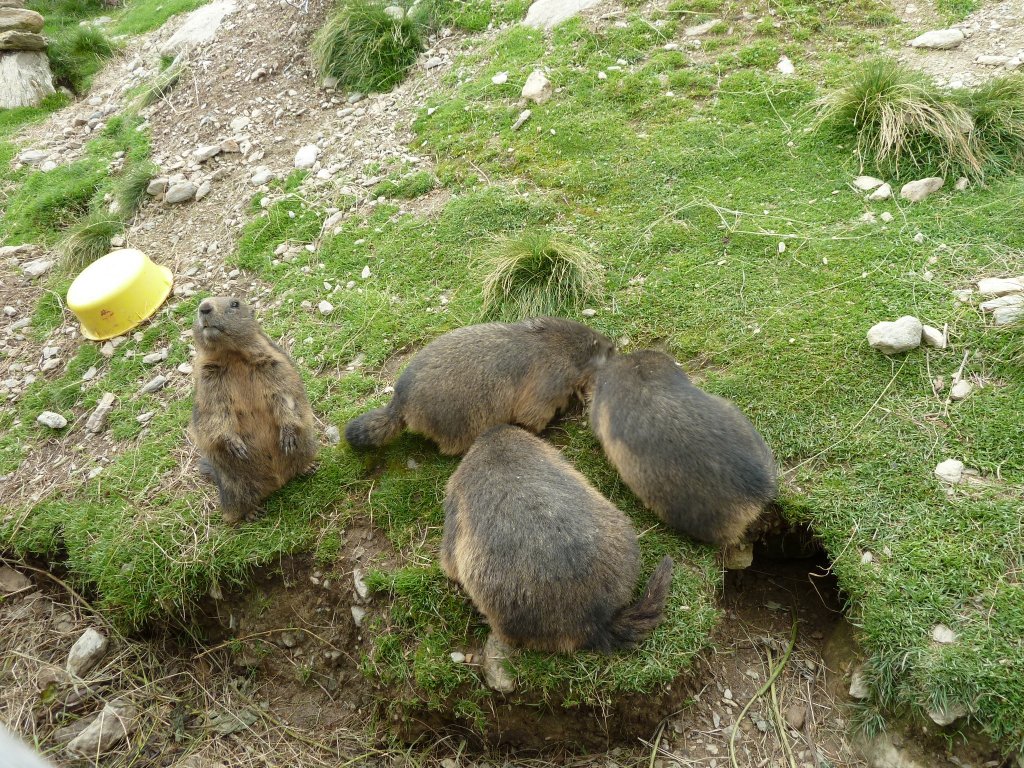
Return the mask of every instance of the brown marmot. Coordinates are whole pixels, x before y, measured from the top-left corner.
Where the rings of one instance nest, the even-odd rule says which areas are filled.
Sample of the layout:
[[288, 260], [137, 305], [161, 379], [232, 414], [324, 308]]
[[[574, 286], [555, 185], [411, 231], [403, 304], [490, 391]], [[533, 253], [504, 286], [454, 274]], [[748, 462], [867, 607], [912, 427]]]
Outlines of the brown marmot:
[[224, 520], [230, 523], [253, 519], [259, 514], [261, 501], [297, 475], [311, 473], [318, 446], [312, 412], [301, 378], [287, 354], [268, 338], [255, 320], [252, 310], [237, 298], [213, 297], [201, 301], [192, 330], [197, 353], [194, 363], [195, 391], [191, 430], [201, 454], [200, 472], [217, 484]]
[[586, 387], [595, 370], [615, 351], [611, 340], [583, 324], [563, 318], [541, 317], [510, 324], [492, 323], [469, 326], [442, 335], [416, 354], [398, 379], [392, 400], [385, 406], [363, 414], [347, 423], [344, 436], [353, 448], [362, 450], [381, 447], [396, 438], [404, 426], [435, 441], [444, 455], [464, 454], [479, 434], [495, 424], [513, 423], [538, 433]]
[[673, 562], [667, 555], [653, 572], [640, 599], [632, 600], [640, 569], [640, 555], [636, 535], [629, 519], [602, 495], [549, 444], [519, 427], [499, 424], [478, 438], [446, 485], [444, 530], [439, 562], [448, 576], [465, 590], [500, 641], [512, 646], [554, 652], [590, 649], [606, 652], [633, 647], [647, 636], [660, 621], [671, 583]]
[[724, 546], [740, 542], [746, 529], [775, 497], [777, 489], [776, 468], [772, 452], [750, 421], [731, 403], [694, 386], [672, 358], [661, 352], [645, 350], [614, 358], [595, 375], [591, 401], [591, 424], [608, 458], [626, 484], [646, 506], [658, 514], [667, 525], [698, 540]]

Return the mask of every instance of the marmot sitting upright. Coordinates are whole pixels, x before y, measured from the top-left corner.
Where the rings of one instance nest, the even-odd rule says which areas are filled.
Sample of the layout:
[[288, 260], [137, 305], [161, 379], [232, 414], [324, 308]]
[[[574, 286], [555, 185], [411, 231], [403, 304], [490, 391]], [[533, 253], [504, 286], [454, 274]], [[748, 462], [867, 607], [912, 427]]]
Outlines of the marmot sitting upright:
[[510, 324], [492, 323], [464, 327], [444, 334], [417, 353], [398, 379], [391, 403], [353, 419], [346, 425], [345, 438], [354, 449], [379, 448], [396, 438], [404, 426], [435, 441], [444, 455], [463, 454], [481, 432], [496, 424], [513, 423], [535, 432], [539, 432], [586, 387], [594, 372], [615, 351], [611, 340], [581, 323], [561, 318], [541, 317]]
[[256, 518], [263, 500], [298, 474], [311, 473], [318, 446], [313, 417], [302, 380], [288, 356], [266, 336], [254, 318], [252, 310], [236, 298], [214, 297], [201, 301], [193, 328], [197, 356], [194, 362], [195, 392], [191, 430], [201, 453], [200, 471], [217, 484], [224, 520], [230, 523]]
[[747, 418], [731, 402], [697, 389], [670, 356], [650, 349], [616, 357], [595, 376], [591, 402], [591, 424], [607, 456], [629, 488], [670, 527], [701, 541], [722, 545], [738, 544], [748, 527], [776, 496], [776, 469], [771, 450]]
[[673, 560], [666, 556], [655, 569], [640, 600], [632, 600], [640, 569], [640, 557], [636, 534], [629, 519], [606, 499], [549, 444], [519, 427], [502, 425], [491, 428], [478, 438], [448, 482], [445, 501], [446, 512], [440, 561], [448, 577], [462, 586], [500, 641], [512, 646], [555, 652], [591, 649], [605, 652], [632, 647], [644, 639], [660, 622], [672, 578]]

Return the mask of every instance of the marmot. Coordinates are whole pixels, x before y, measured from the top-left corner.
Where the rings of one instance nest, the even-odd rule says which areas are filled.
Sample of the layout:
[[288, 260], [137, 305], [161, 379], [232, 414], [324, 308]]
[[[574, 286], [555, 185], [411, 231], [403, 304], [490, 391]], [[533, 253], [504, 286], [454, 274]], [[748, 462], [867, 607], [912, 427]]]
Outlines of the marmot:
[[350, 420], [345, 429], [346, 439], [354, 449], [379, 448], [396, 438], [404, 426], [433, 440], [444, 455], [463, 454], [481, 432], [496, 424], [513, 423], [538, 433], [586, 387], [595, 370], [615, 351], [611, 340], [583, 324], [562, 318], [539, 317], [512, 324], [490, 323], [465, 327], [442, 335], [416, 354], [398, 379], [391, 403]]
[[191, 429], [201, 453], [200, 472], [217, 484], [224, 520], [229, 523], [254, 519], [260, 511], [260, 502], [295, 476], [312, 472], [318, 445], [312, 412], [301, 378], [288, 356], [264, 334], [247, 305], [232, 297], [210, 297], [200, 303], [193, 329], [197, 355], [194, 362], [195, 392]]
[[614, 358], [595, 376], [591, 399], [591, 425], [607, 456], [629, 488], [670, 527], [703, 542], [726, 546], [735, 544], [777, 494], [776, 469], [772, 452], [749, 420], [731, 402], [697, 389], [669, 355], [649, 349]]
[[499, 424], [478, 438], [446, 485], [444, 530], [439, 561], [447, 576], [465, 590], [500, 641], [512, 646], [554, 652], [588, 649], [606, 652], [633, 647], [647, 636], [661, 620], [672, 577], [673, 561], [666, 555], [654, 571], [641, 598], [633, 601], [634, 588], [640, 573], [640, 555], [636, 535], [629, 519], [602, 495], [549, 444], [519, 427]]

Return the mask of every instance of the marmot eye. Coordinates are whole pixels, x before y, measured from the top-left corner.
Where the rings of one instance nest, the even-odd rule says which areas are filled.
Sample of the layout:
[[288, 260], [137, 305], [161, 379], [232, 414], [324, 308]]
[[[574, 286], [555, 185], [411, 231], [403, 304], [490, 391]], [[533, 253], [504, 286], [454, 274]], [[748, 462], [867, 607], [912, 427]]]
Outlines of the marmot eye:
[[240, 305], [239, 301], [235, 300], [231, 301], [230, 306], [232, 308], [238, 308]]

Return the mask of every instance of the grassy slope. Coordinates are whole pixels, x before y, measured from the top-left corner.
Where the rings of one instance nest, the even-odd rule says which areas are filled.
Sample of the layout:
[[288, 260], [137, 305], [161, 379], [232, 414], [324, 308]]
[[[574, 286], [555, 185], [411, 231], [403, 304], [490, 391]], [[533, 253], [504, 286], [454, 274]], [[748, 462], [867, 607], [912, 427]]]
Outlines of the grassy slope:
[[[534, 33], [513, 29], [477, 57], [486, 67], [460, 87], [454, 82], [417, 124], [425, 149], [438, 155], [438, 178], [458, 193], [435, 219], [401, 216], [385, 205], [365, 221], [356, 215], [317, 254], [291, 264], [272, 265], [272, 249], [285, 238], [308, 241], [324, 216], [293, 198], [250, 227], [238, 263], [272, 283], [283, 308], [264, 314], [269, 332], [290, 342], [322, 419], [336, 424], [384, 398], [376, 371], [401, 349], [478, 318], [479, 302], [472, 260], [492, 234], [543, 223], [587, 240], [606, 266], [606, 295], [594, 325], [635, 347], [664, 338], [678, 358], [702, 367], [705, 387], [739, 402], [793, 473], [785, 507], [821, 532], [870, 654], [869, 681], [886, 707], [918, 710], [925, 704], [962, 703], [1007, 747], [1024, 741], [1021, 637], [1024, 633], [1021, 573], [1020, 331], [987, 328], [976, 309], [955, 302], [950, 293], [982, 275], [1024, 272], [1016, 203], [1024, 192], [1020, 177], [993, 180], [988, 188], [940, 195], [919, 206], [865, 202], [847, 186], [859, 169], [848, 151], [804, 130], [818, 82], [833, 86], [871, 33], [811, 26], [825, 14], [783, 3], [782, 30], [766, 25], [752, 44], [724, 34], [707, 41], [718, 62], [692, 67], [685, 52], [659, 50], [659, 34], [641, 19], [594, 37], [575, 22], [561, 29], [549, 47]], [[327, 448], [319, 476], [292, 485], [269, 502], [267, 518], [236, 533], [208, 520], [202, 506], [209, 495], [169, 482], [168, 498], [153, 498], [154, 479], [179, 472], [187, 402], [162, 410], [157, 430], [140, 438], [127, 418], [121, 428], [138, 443], [74, 497], [15, 512], [0, 529], [21, 551], [66, 552], [71, 570], [128, 624], [185, 608], [215, 581], [240, 581], [249, 567], [295, 549], [315, 547], [326, 560], [339, 545], [338, 530], [351, 515], [371, 515], [411, 564], [372, 580], [397, 596], [365, 666], [389, 680], [413, 679], [416, 694], [434, 700], [458, 689], [465, 714], [477, 713], [483, 690], [445, 656], [482, 632], [479, 623], [434, 565], [444, 481], [455, 464], [410, 436], [388, 451], [389, 468], [374, 481], [346, 448]], [[613, 659], [521, 657], [516, 671], [535, 691], [554, 681], [571, 682], [571, 698], [586, 700], [670, 678], [706, 641], [718, 579], [707, 552], [654, 529], [642, 537], [648, 567], [661, 550], [683, 556], [672, 597], [672, 619], [641, 652]], [[863, 334], [874, 321], [909, 313], [950, 330], [954, 348], [887, 358], [867, 348]], [[614, 477], [586, 429], [571, 420], [553, 435], [577, 465], [647, 530], [651, 521]], [[986, 375], [991, 384], [949, 410], [931, 392], [930, 377], [955, 371], [965, 348], [972, 351], [968, 370]], [[513, 134], [519, 87], [539, 60], [562, 91]], [[933, 465], [951, 455], [1001, 480], [947, 496], [931, 476]], [[360, 284], [331, 298], [338, 308], [328, 321], [298, 307], [299, 300], [321, 296], [324, 282]], [[174, 355], [185, 353], [176, 333], [192, 307], [186, 306], [139, 346], [170, 342]], [[106, 375], [141, 381], [145, 373], [124, 361], [107, 363]], [[812, 36], [821, 45], [844, 44], [831, 55], [808, 58], [800, 41]], [[929, 632], [939, 622], [959, 632], [957, 643], [936, 647]], [[781, 50], [795, 61], [799, 75], [785, 80], [772, 71]], [[844, 4], [854, 21], [885, 18], [870, 5]], [[866, 209], [895, 215], [889, 225], [860, 222]], [[495, 88], [489, 78], [500, 69], [511, 72], [508, 85]], [[362, 353], [365, 367], [345, 376], [345, 365]], [[676, 11], [714, 3], [676, 3]], [[126, 395], [124, 406], [145, 407]], [[374, 277], [358, 279], [365, 264]]]

